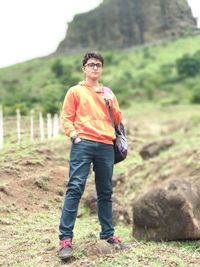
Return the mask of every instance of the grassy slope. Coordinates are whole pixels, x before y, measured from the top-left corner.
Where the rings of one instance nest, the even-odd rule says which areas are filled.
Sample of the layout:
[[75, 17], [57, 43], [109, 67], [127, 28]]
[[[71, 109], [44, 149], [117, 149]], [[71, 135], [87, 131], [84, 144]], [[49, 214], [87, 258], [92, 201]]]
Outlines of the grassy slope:
[[[106, 63], [102, 78], [102, 82], [110, 86], [117, 94], [121, 103], [125, 101], [138, 91], [148, 95], [147, 90], [159, 92], [161, 90], [170, 92], [176, 96], [182, 90], [183, 98], [190, 98], [190, 89], [196, 84], [200, 82], [199, 77], [183, 80], [176, 80], [177, 75], [174, 65], [176, 59], [187, 53], [193, 54], [199, 49], [200, 35], [185, 37], [172, 41], [168, 41], [158, 44], [153, 44], [148, 46], [135, 48], [124, 51], [103, 51]], [[2, 69], [0, 69], [0, 89], [1, 93], [0, 98], [1, 103], [8, 95], [13, 102], [12, 96], [15, 96], [14, 104], [19, 105], [20, 103], [30, 102], [29, 106], [35, 108], [39, 106], [38, 101], [41, 102], [45, 97], [44, 92], [56, 101], [58, 101], [57, 107], [61, 104], [64, 94], [69, 87], [76, 83], [84, 77], [80, 69], [82, 54], [78, 54], [75, 56], [64, 56], [60, 58], [65, 70], [62, 80], [56, 78], [54, 74], [51, 70], [52, 65], [59, 58], [53, 57], [33, 60]], [[163, 70], [163, 66], [168, 68], [168, 76], [166, 81], [166, 76]], [[176, 79], [170, 83], [170, 79]], [[41, 105], [45, 105], [44, 101]]]

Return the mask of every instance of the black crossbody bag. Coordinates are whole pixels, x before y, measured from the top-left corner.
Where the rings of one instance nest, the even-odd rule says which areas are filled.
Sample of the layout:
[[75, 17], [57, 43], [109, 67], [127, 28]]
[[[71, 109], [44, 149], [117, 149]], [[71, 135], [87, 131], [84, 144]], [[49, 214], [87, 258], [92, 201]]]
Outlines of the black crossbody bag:
[[[113, 141], [114, 147], [114, 157], [115, 155], [114, 162], [115, 164], [120, 162], [124, 160], [127, 156], [128, 152], [128, 144], [124, 126], [122, 122], [115, 126], [109, 103], [110, 102], [105, 100], [107, 106], [110, 119], [112, 125], [115, 130], [116, 139]], [[111, 89], [107, 87], [104, 87], [104, 94], [106, 90], [112, 91], [111, 90]]]

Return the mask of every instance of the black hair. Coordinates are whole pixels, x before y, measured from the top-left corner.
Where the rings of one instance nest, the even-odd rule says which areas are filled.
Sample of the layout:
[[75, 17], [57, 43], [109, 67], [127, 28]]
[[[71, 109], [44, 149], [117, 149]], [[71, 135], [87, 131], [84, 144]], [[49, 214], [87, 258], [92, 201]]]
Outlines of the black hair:
[[100, 54], [96, 52], [87, 52], [84, 56], [82, 62], [82, 66], [84, 66], [90, 58], [94, 58], [99, 60], [100, 61], [101, 61], [103, 67], [104, 61], [104, 60], [101, 54]]

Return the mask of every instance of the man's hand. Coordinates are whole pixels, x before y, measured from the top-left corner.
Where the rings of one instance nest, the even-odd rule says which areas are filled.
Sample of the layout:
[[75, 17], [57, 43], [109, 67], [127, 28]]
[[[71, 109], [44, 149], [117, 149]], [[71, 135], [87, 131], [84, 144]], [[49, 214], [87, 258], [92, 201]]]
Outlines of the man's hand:
[[75, 144], [80, 142], [81, 140], [81, 138], [80, 137], [76, 137], [74, 140], [74, 142]]
[[72, 137], [71, 138], [72, 143], [77, 143], [81, 141], [81, 138], [77, 135], [76, 135]]

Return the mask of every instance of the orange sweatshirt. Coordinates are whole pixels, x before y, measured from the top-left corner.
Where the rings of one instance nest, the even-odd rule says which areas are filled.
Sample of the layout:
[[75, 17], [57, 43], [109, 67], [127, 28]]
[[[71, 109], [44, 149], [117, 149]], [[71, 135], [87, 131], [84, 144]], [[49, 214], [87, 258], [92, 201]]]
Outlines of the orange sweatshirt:
[[[70, 88], [66, 94], [63, 105], [61, 116], [61, 120], [64, 130], [65, 134], [70, 137], [77, 135], [81, 138], [104, 143], [108, 144], [112, 144], [115, 137], [115, 132], [110, 120], [108, 111], [107, 106], [104, 99], [103, 85], [99, 84], [95, 90], [89, 86], [88, 86], [84, 80], [77, 85]], [[115, 124], [120, 123], [122, 119], [122, 115], [116, 98], [112, 91], [110, 92], [113, 96], [113, 101], [111, 110], [114, 120]]]

